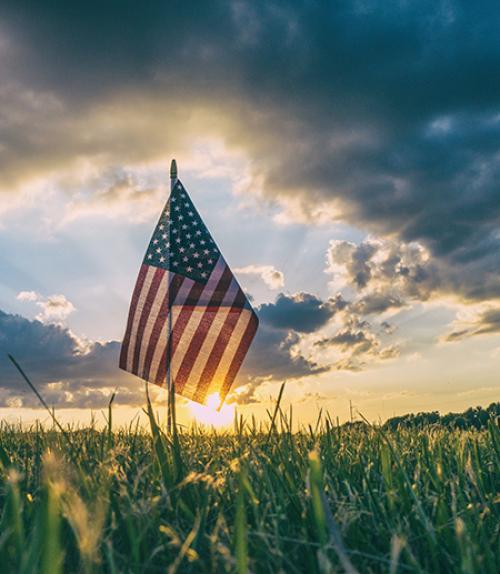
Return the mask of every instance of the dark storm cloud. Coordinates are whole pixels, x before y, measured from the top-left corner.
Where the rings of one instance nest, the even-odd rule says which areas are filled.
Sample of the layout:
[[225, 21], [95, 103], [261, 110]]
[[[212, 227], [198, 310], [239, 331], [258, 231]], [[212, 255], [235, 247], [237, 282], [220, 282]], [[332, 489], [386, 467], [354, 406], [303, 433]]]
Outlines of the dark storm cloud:
[[68, 330], [57, 325], [44, 324], [37, 320], [31, 321], [17, 315], [12, 315], [0, 311], [0, 406], [10, 405], [12, 400], [20, 399], [23, 405], [39, 407], [39, 404], [7, 357], [7, 352], [15, 357], [49, 403], [57, 406], [98, 408], [107, 405], [111, 393], [117, 385], [121, 388], [116, 399], [117, 404], [139, 405], [143, 403], [143, 387], [116, 367], [120, 346], [119, 342], [95, 343], [85, 346]]
[[322, 339], [316, 343], [319, 347], [332, 346], [338, 346], [345, 349], [351, 347], [357, 347], [361, 345], [369, 349], [373, 344], [372, 340], [365, 332], [361, 331], [344, 330], [338, 332], [335, 336], [328, 338]]
[[339, 294], [336, 298], [332, 298], [325, 302], [313, 295], [306, 293], [299, 293], [292, 295], [287, 295], [280, 293], [277, 297], [275, 303], [265, 304], [261, 305], [259, 309], [259, 317], [267, 324], [272, 327], [280, 329], [292, 329], [298, 332], [305, 333], [309, 333], [315, 331], [326, 324], [333, 316], [336, 312], [343, 309], [348, 304]]
[[[475, 299], [500, 297], [500, 245], [497, 230], [500, 223], [499, 162], [500, 120], [500, 45], [498, 35], [500, 9], [497, 3], [444, 2], [329, 2], [263, 3], [226, 1], [205, 3], [149, 2], [142, 6], [132, 2], [15, 2], [0, 7], [0, 62], [2, 69], [0, 140], [0, 168], [11, 185], [29, 173], [53, 170], [75, 158], [86, 157], [117, 164], [155, 157], [182, 145], [187, 131], [220, 133], [229, 145], [246, 150], [269, 198], [299, 198], [306, 214], [322, 202], [334, 204], [341, 218], [378, 234], [423, 243], [430, 251], [440, 275], [439, 289]], [[361, 289], [371, 279], [361, 261], [354, 280]], [[204, 117], [192, 115], [201, 108]]]
[[276, 298], [275, 302], [263, 304], [257, 309], [260, 321], [258, 330], [246, 360], [243, 365], [239, 378], [240, 382], [245, 382], [265, 379], [271, 377], [275, 379], [291, 379], [320, 373], [325, 371], [329, 368], [320, 366], [296, 351], [295, 347], [300, 341], [301, 334], [314, 332], [324, 326], [332, 318], [336, 311], [342, 309], [346, 306], [346, 302], [340, 297], [324, 302], [313, 295], [306, 293], [287, 295], [280, 293]]
[[240, 382], [244, 382], [247, 378], [252, 379], [258, 378], [262, 380], [271, 377], [278, 380], [288, 378], [292, 379], [323, 372], [329, 368], [320, 367], [315, 363], [299, 354], [293, 353], [293, 348], [300, 340], [299, 336], [295, 331], [284, 329], [276, 329], [261, 321], [257, 334], [239, 375]]
[[389, 292], [376, 291], [359, 299], [353, 307], [355, 311], [363, 315], [374, 314], [381, 314], [388, 310], [402, 307], [405, 304], [398, 294], [394, 294]]
[[[343, 316], [343, 325], [334, 335], [318, 339], [313, 345], [322, 349], [337, 348], [343, 355], [332, 363], [331, 369], [340, 370], [360, 371], [377, 362], [395, 358], [400, 355], [400, 348], [398, 344], [390, 344], [383, 346], [382, 342], [375, 332], [373, 326], [354, 311], [356, 305], [351, 305]], [[384, 322], [379, 325], [378, 335], [390, 336], [393, 332], [388, 323]]]
[[341, 272], [347, 284], [360, 291], [362, 295], [352, 306], [352, 310], [360, 314], [381, 313], [389, 309], [401, 307], [409, 300], [427, 300], [433, 292], [450, 283], [451, 279], [422, 246], [412, 243], [408, 244], [392, 240], [377, 241], [367, 240], [357, 245], [347, 241], [331, 241], [327, 254], [327, 271], [335, 275]]

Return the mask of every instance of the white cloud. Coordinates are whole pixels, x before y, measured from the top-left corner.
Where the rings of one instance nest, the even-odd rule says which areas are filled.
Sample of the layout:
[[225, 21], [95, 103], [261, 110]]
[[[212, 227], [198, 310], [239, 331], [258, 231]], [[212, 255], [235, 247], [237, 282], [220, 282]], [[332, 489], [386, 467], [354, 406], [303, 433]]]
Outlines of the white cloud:
[[21, 301], [35, 302], [37, 306], [41, 309], [41, 312], [36, 315], [36, 319], [44, 323], [59, 323], [64, 321], [75, 309], [74, 305], [62, 294], [56, 294], [45, 297], [33, 291], [20, 291], [16, 298]]
[[284, 287], [284, 274], [271, 265], [249, 265], [241, 268], [235, 269], [236, 273], [260, 276], [264, 283], [271, 289], [276, 290]]
[[16, 298], [21, 301], [35, 301], [39, 299], [40, 295], [33, 291], [23, 291], [19, 292]]

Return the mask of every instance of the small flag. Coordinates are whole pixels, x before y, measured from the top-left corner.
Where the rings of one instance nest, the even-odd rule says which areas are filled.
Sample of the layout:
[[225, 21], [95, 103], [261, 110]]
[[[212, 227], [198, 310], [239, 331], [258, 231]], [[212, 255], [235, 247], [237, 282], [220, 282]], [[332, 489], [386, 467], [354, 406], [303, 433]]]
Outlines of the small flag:
[[167, 369], [170, 364], [170, 376], [175, 384], [175, 392], [203, 404], [207, 396], [218, 392], [222, 403], [229, 391], [257, 330], [258, 318], [193, 204], [181, 182], [177, 180], [173, 186], [170, 196], [158, 222], [143, 261], [132, 297], [127, 326], [121, 349], [120, 368], [160, 386], [167, 386]]

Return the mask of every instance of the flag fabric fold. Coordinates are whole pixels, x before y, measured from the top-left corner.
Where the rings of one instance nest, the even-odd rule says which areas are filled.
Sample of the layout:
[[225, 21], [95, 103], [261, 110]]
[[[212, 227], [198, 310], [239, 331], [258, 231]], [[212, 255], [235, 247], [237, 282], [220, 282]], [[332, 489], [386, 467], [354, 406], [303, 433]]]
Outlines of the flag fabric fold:
[[132, 297], [126, 330], [122, 345], [119, 364], [121, 368], [159, 386], [166, 386], [168, 365], [176, 393], [203, 404], [207, 396], [218, 393], [222, 402], [228, 393], [249, 348], [258, 326], [257, 316], [196, 209], [182, 183], [177, 180], [153, 234], [141, 267]]

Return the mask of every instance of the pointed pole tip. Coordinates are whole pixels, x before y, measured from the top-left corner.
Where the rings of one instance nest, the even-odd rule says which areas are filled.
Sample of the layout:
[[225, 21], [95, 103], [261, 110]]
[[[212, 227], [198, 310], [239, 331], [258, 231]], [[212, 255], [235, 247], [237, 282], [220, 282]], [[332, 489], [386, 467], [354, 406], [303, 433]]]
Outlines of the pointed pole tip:
[[173, 179], [177, 179], [177, 173], [178, 175], [177, 168], [177, 164], [175, 159], [172, 159], [170, 169], [170, 178]]

